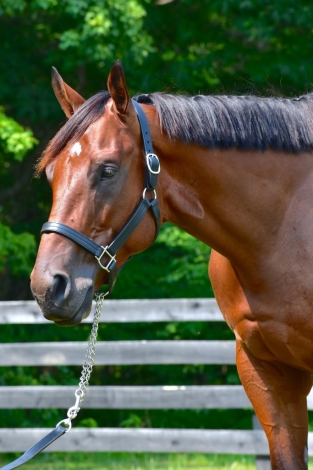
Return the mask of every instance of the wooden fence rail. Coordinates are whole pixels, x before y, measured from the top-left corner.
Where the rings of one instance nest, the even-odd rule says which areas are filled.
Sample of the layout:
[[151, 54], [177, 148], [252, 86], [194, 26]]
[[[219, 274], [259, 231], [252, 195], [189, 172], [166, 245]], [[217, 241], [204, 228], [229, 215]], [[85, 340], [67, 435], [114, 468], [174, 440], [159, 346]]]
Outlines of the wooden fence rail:
[[[235, 364], [235, 342], [231, 341], [182, 341], [117, 341], [97, 342], [95, 365], [131, 365], [140, 364], [144, 365], [153, 364]], [[15, 365], [34, 366], [82, 365], [87, 347], [87, 342], [39, 342], [37, 343], [16, 343], [0, 345], [0, 366], [11, 366]]]
[[[195, 321], [224, 321], [215, 299], [211, 298], [206, 299], [171, 299], [137, 300], [105, 300], [101, 316], [101, 322], [110, 323], [115, 322], [119, 323], [132, 322], [144, 322]], [[0, 324], [11, 323], [19, 324], [51, 323], [44, 319], [35, 301], [0, 301]], [[91, 314], [83, 323], [92, 322], [93, 314]], [[94, 303], [93, 305], [92, 313], [94, 312]]]
[[[49, 447], [47, 451], [57, 451], [68, 452], [81, 451], [137, 452], [185, 452], [242, 454], [268, 454], [268, 449], [266, 439], [263, 431], [222, 430], [166, 429], [151, 429], [95, 428], [76, 428]], [[0, 448], [8, 452], [17, 452], [24, 451], [47, 433], [47, 429], [33, 429], [31, 434], [28, 430], [22, 429], [0, 430]], [[313, 449], [312, 443], [308, 450]]]
[[[224, 409], [231, 408], [235, 409], [252, 408], [242, 386], [90, 386], [83, 407], [93, 409]], [[74, 393], [77, 387], [73, 386], [1, 386], [0, 391], [0, 408], [38, 408], [42, 409], [53, 408], [67, 408], [72, 406]]]
[[[47, 451], [107, 451], [170, 452], [236, 453], [268, 455], [268, 447], [264, 431], [175, 429], [74, 428], [70, 433], [49, 447]], [[234, 409], [252, 408], [241, 386], [166, 386], [91, 386], [83, 406], [87, 408], [102, 409]], [[200, 341], [110, 341], [97, 343], [96, 365], [167, 364], [235, 364], [235, 341]], [[101, 322], [211, 321], [224, 321], [214, 299], [171, 299], [167, 300], [139, 300], [105, 301], [101, 315]], [[0, 366], [37, 366], [82, 365], [86, 348], [86, 342], [39, 342], [35, 343], [12, 343], [0, 344]], [[4, 409], [31, 408], [43, 409], [52, 408], [66, 409], [73, 404], [75, 386], [0, 386], [0, 407]], [[48, 323], [42, 316], [35, 302], [0, 302], [0, 324], [33, 324]], [[0, 429], [0, 452], [11, 452], [24, 451], [45, 433], [48, 429]], [[313, 456], [313, 433], [309, 433], [309, 454]], [[308, 408], [313, 410], [313, 394], [308, 399]], [[265, 467], [262, 459], [262, 468], [270, 468], [269, 462]], [[85, 322], [92, 322], [92, 316]]]

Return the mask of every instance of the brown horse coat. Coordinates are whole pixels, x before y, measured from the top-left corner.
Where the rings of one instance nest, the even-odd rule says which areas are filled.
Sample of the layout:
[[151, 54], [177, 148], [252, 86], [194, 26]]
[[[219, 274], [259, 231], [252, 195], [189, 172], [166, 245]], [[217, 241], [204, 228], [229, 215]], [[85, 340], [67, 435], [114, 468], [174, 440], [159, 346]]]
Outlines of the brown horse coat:
[[[241, 380], [268, 438], [273, 469], [298, 470], [307, 469], [307, 416], [306, 397], [310, 390], [313, 365], [313, 205], [313, 122], [312, 117], [313, 103], [311, 95], [295, 100], [250, 98], [218, 97], [192, 111], [184, 115], [177, 100], [171, 108], [173, 117], [166, 121], [166, 96], [153, 103], [153, 95], [143, 95], [138, 99], [149, 121], [154, 150], [162, 163], [157, 192], [163, 222], [170, 221], [213, 248], [209, 271], [217, 301], [228, 324], [235, 334], [237, 346], [237, 365]], [[86, 102], [53, 71], [53, 86], [57, 97], [69, 120], [50, 144], [38, 166], [38, 172], [45, 170], [53, 192], [53, 203], [49, 220], [67, 224], [104, 246], [108, 244], [129, 218], [141, 198], [144, 181], [143, 150], [138, 121], [128, 93], [121, 64], [117, 61], [109, 74], [108, 89], [110, 93]], [[93, 293], [106, 279], [106, 275], [90, 254], [73, 242], [57, 234], [50, 233], [42, 236], [37, 259], [31, 278], [32, 290], [45, 316], [61, 325], [74, 324], [89, 314]], [[119, 266], [131, 255], [147, 248], [154, 241], [155, 225], [152, 216], [148, 214], [117, 256]], [[203, 121], [208, 127], [207, 133], [203, 132]], [[237, 108], [239, 117], [234, 125]]]

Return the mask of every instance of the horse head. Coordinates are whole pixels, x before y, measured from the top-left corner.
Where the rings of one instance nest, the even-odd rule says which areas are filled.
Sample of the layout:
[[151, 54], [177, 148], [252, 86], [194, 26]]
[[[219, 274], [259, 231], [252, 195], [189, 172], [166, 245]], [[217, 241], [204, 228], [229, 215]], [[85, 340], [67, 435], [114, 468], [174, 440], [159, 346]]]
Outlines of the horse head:
[[[86, 101], [79, 94], [66, 84], [56, 70], [52, 69], [52, 85], [56, 96], [68, 120], [49, 144], [37, 166], [38, 174], [44, 169], [53, 194], [53, 201], [49, 221], [44, 227], [35, 265], [31, 275], [31, 290], [44, 316], [62, 326], [77, 324], [89, 315], [94, 292], [108, 281], [113, 263], [115, 272], [135, 253], [145, 250], [154, 240], [156, 232], [155, 207], [150, 212], [150, 202], [156, 200], [155, 189], [146, 185], [145, 154], [137, 112], [128, 92], [121, 63], [117, 61], [110, 71], [107, 83], [108, 92], [101, 92]], [[122, 245], [116, 254], [106, 250], [134, 213], [143, 199], [147, 207], [146, 213], [142, 213], [140, 222], [130, 230]], [[76, 241], [75, 235], [78, 231], [88, 244], [90, 239], [102, 252], [97, 257]], [[144, 106], [149, 115], [155, 113], [152, 106]], [[65, 228], [75, 236], [65, 236], [60, 227]]]

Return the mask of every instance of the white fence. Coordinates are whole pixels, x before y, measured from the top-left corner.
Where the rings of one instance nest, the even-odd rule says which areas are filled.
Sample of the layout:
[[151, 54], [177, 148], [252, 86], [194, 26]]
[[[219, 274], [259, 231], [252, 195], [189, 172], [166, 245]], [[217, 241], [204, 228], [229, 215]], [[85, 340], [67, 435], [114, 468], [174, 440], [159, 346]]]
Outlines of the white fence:
[[[268, 455], [268, 446], [264, 431], [255, 429], [250, 431], [237, 430], [167, 429], [77, 428], [73, 430], [49, 447], [46, 451], [60, 451], [187, 452]], [[252, 407], [241, 386], [90, 386], [87, 397], [83, 404], [84, 408], [103, 409], [241, 409]], [[235, 364], [235, 341], [201, 341], [131, 341], [101, 342], [97, 344], [96, 365], [166, 364]], [[141, 300], [105, 301], [101, 317], [101, 322], [202, 321], [224, 321], [214, 299], [173, 299], [167, 300]], [[32, 343], [0, 344], [0, 365], [9, 367], [15, 365], [35, 366], [82, 365], [87, 343], [83, 342], [43, 342]], [[76, 387], [68, 386], [0, 386], [0, 408], [5, 409], [30, 408], [66, 408], [73, 405], [73, 398]], [[42, 316], [34, 302], [0, 302], [0, 324], [23, 324], [48, 323]], [[24, 451], [46, 433], [47, 429], [0, 429], [0, 452], [15, 452]], [[309, 433], [309, 454], [313, 456], [313, 433]], [[262, 459], [257, 468], [271, 468]], [[313, 410], [313, 394], [308, 400], [308, 408]], [[85, 321], [92, 322], [92, 317]]]

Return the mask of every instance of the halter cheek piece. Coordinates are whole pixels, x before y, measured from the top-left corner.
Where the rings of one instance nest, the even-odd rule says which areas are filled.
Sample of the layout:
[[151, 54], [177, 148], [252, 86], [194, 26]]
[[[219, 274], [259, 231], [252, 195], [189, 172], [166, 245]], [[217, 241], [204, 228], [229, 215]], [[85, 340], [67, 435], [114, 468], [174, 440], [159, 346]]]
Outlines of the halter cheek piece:
[[[106, 294], [111, 293], [113, 289], [117, 276], [122, 267], [117, 270], [116, 254], [128, 239], [140, 223], [147, 211], [150, 209], [154, 218], [156, 227], [156, 231], [154, 240], [156, 239], [159, 231], [160, 221], [160, 210], [157, 199], [155, 188], [157, 184], [160, 165], [158, 157], [154, 154], [148, 122], [146, 116], [141, 107], [134, 99], [132, 99], [137, 115], [141, 131], [144, 147], [146, 163], [145, 186], [142, 199], [135, 211], [127, 222], [110, 244], [105, 247], [99, 245], [81, 233], [66, 225], [58, 222], [47, 222], [42, 225], [41, 233], [49, 233], [53, 232], [58, 233], [70, 239], [78, 244], [94, 255], [101, 267], [110, 274]], [[153, 192], [154, 197], [151, 201], [147, 199], [146, 195], [147, 191]], [[103, 262], [102, 259], [105, 254], [110, 258], [106, 266]]]

